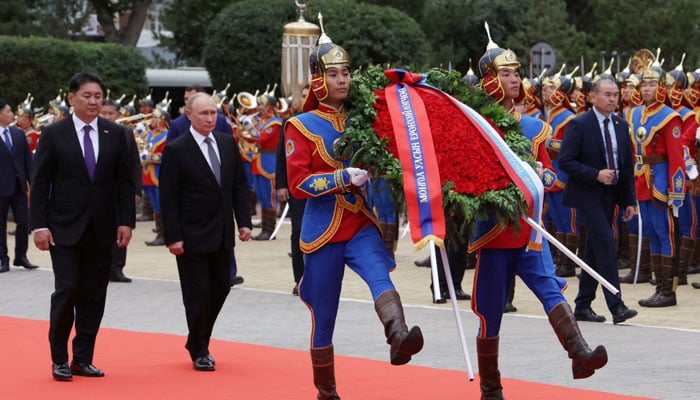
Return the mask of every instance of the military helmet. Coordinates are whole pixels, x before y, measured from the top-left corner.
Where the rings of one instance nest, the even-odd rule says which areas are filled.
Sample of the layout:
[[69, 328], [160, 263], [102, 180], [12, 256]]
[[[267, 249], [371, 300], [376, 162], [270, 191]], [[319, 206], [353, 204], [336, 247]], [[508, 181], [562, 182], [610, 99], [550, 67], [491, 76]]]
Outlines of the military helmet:
[[687, 77], [685, 73], [683, 68], [683, 64], [686, 54], [687, 53], [683, 53], [681, 60], [678, 66], [677, 66], [666, 74], [666, 82], [667, 86], [675, 87], [680, 89], [684, 89], [689, 86]]
[[136, 100], [136, 95], [133, 95], [133, 96], [130, 102], [125, 105], [122, 105], [122, 106], [119, 110], [123, 117], [124, 116], [131, 116], [136, 114], [136, 110], [134, 104], [135, 98]]
[[593, 66], [590, 71], [579, 78], [581, 82], [581, 86], [579, 88], [585, 93], [590, 93], [592, 89], [594, 81], [600, 77], [595, 74], [597, 65], [597, 61]]
[[475, 74], [472, 68], [472, 60], [473, 59], [469, 58], [469, 68], [467, 72], [461, 80], [462, 83], [468, 86], [474, 86], [478, 85], [479, 81], [478, 77]]
[[326, 35], [323, 24], [323, 16], [319, 13], [318, 15], [319, 23], [321, 27], [321, 35], [318, 40], [316, 47], [312, 51], [310, 57], [310, 65], [311, 73], [322, 75], [328, 68], [335, 67], [349, 67], [350, 61], [349, 55], [347, 51], [341, 47], [333, 43], [331, 39]]
[[485, 22], [485, 27], [489, 41], [486, 48], [486, 51], [479, 60], [478, 67], [479, 73], [482, 78], [487, 74], [490, 73], [497, 75], [500, 70], [504, 68], [520, 68], [521, 65], [515, 53], [509, 49], [505, 49], [501, 48], [492, 40], [487, 22]]
[[34, 116], [34, 111], [31, 106], [32, 100], [33, 102], [33, 96], [32, 98], [31, 93], [28, 93], [26, 98], [22, 103], [18, 104], [17, 109], [17, 115], [21, 117], [26, 113], [31, 120]]
[[149, 108], [153, 108], [155, 105], [153, 100], [152, 99], [152, 90], [151, 90], [148, 95], [140, 100], [139, 104], [148, 106]]
[[626, 66], [623, 70], [617, 73], [616, 77], [616, 81], [620, 83], [625, 83], [628, 76], [632, 73], [630, 68], [631, 64], [632, 58], [630, 57]]
[[[279, 102], [277, 98], [274, 93], [277, 87], [277, 83], [276, 82], [271, 90], [267, 90], [257, 97], [257, 104], [265, 106], [270, 105], [277, 109]], [[269, 85], [266, 87], [269, 88]]]
[[659, 62], [660, 48], [658, 48], [656, 56], [654, 61], [642, 71], [641, 81], [648, 80], [652, 80], [662, 85], [665, 84], [666, 76], [665, 72], [662, 68]]

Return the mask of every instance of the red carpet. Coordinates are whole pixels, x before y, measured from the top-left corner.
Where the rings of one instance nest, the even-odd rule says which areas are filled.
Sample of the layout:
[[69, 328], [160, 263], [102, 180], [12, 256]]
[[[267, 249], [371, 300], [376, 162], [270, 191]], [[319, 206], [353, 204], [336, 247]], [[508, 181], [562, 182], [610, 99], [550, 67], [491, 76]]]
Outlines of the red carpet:
[[[145, 399], [233, 399], [242, 400], [257, 399], [311, 400], [316, 398], [311, 377], [310, 357], [307, 352], [214, 340], [210, 349], [217, 360], [216, 372], [195, 372], [183, 347], [184, 338], [176, 335], [144, 333], [112, 329], [101, 329], [97, 344], [95, 364], [106, 372], [105, 378], [74, 377], [73, 382], [56, 382], [51, 378], [48, 339], [48, 322], [0, 317], [0, 351], [4, 361], [0, 369], [0, 399], [98, 399], [102, 400]], [[412, 399], [479, 399], [478, 376], [474, 382], [468, 382], [465, 372], [414, 366], [393, 367], [389, 363], [357, 358], [336, 356], [336, 372], [339, 393], [343, 399], [381, 400]], [[576, 389], [509, 379], [504, 379], [505, 395], [509, 400], [567, 399], [572, 400], [630, 400], [642, 398]]]

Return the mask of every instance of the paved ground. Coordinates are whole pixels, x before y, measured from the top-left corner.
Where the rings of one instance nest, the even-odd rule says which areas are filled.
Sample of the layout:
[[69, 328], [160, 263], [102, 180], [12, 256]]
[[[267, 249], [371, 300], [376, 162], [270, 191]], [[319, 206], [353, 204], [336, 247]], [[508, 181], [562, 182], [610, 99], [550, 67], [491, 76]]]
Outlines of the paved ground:
[[[623, 285], [623, 297], [629, 306], [639, 311], [638, 317], [623, 325], [581, 323], [581, 329], [590, 344], [606, 344], [610, 360], [608, 365], [589, 379], [573, 381], [570, 372], [570, 364], [551, 329], [538, 302], [521, 281], [517, 283], [515, 303], [519, 312], [505, 316], [501, 334], [501, 370], [504, 377], [669, 400], [698, 399], [696, 389], [700, 373], [700, 291], [686, 286], [678, 289], [679, 306], [665, 309], [645, 309], [637, 306], [637, 300], [647, 297], [654, 291], [651, 285]], [[293, 284], [290, 258], [286, 255], [289, 248], [289, 224], [283, 226], [276, 241], [236, 243], [239, 274], [245, 277], [245, 283], [233, 289], [215, 329], [215, 338], [303, 350], [308, 348], [309, 312], [297, 298], [290, 295]], [[139, 223], [129, 253], [125, 273], [136, 280], [129, 284], [111, 284], [103, 326], [133, 330], [187, 334], [174, 257], [163, 247], [147, 247], [142, 243], [153, 238], [152, 223]], [[414, 267], [413, 261], [424, 257], [428, 252], [413, 253], [409, 238], [400, 240], [397, 256], [398, 267], [392, 277], [405, 303], [408, 324], [420, 324], [426, 338], [426, 348], [413, 359], [416, 364], [446, 369], [465, 370], [465, 361], [461, 354], [454, 315], [450, 304], [433, 305], [428, 288], [430, 282], [429, 269]], [[338, 354], [386, 360], [388, 350], [366, 286], [351, 272], [347, 272], [334, 342]], [[52, 282], [49, 254], [34, 249], [30, 242], [29, 259], [43, 267], [36, 272], [12, 267], [11, 272], [0, 275], [0, 315], [47, 320]], [[476, 371], [474, 340], [477, 322], [469, 308], [469, 302], [459, 302], [461, 316], [473, 366]], [[572, 278], [565, 296], [572, 302], [578, 282]], [[602, 300], [598, 298], [593, 308], [610, 319]], [[470, 288], [473, 276], [468, 270], [463, 287]], [[518, 398], [505, 387], [507, 398]], [[691, 281], [700, 280], [700, 275], [693, 275]]]

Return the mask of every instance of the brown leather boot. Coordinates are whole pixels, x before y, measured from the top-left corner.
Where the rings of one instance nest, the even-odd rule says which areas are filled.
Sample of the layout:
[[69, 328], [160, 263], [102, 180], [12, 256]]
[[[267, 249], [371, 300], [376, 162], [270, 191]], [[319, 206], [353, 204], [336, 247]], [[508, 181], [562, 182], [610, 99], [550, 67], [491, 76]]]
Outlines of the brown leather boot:
[[411, 356], [419, 352], [423, 346], [423, 338], [421, 330], [417, 325], [408, 330], [405, 320], [403, 309], [398, 292], [394, 290], [387, 290], [380, 295], [375, 301], [375, 309], [385, 329], [385, 335], [387, 339], [387, 343], [391, 345], [390, 352], [390, 361], [392, 365], [402, 365], [407, 363], [411, 360]]
[[154, 219], [154, 211], [153, 209], [151, 200], [149, 196], [143, 196], [143, 203], [142, 214], [141, 216], [136, 218], [136, 221], [142, 222], [145, 221], [153, 221]]
[[[572, 277], [576, 275], [575, 266], [574, 262], [568, 257], [564, 254], [562, 254], [558, 265], [555, 272], [558, 277]], [[577, 250], [578, 244], [578, 236], [564, 233], [557, 232], [556, 238], [563, 244], [565, 244], [567, 248], [575, 254]]]
[[262, 216], [262, 231], [256, 236], [251, 239], [256, 240], [262, 241], [269, 240], [274, 230], [276, 223], [276, 210], [272, 208], [261, 208]]
[[[639, 272], [637, 280], [637, 283], [645, 283], [651, 281], [651, 258], [649, 241], [647, 238], [643, 238], [641, 251]], [[636, 267], [636, 260], [638, 249], [638, 235], [629, 235], [629, 247], [630, 257], [635, 261], [630, 264], [630, 272], [624, 276], [619, 277], [620, 283], [634, 283], [634, 278]]]
[[694, 240], [694, 250], [692, 260], [689, 264], [688, 270], [687, 274], [693, 274], [700, 273], [700, 236]]
[[597, 346], [595, 350], [591, 350], [582, 335], [570, 307], [567, 303], [563, 302], [555, 306], [550, 312], [548, 317], [551, 325], [564, 349], [568, 352], [568, 356], [572, 361], [572, 371], [574, 379], [581, 379], [589, 377], [594, 374], [596, 369], [602, 368], [606, 364], [608, 359], [605, 347], [601, 345]]
[[639, 305], [646, 307], [650, 307], [654, 308], [674, 306], [677, 305], [675, 289], [673, 283], [673, 257], [666, 256], [662, 256], [662, 261], [661, 278], [657, 280], [657, 287], [655, 292], [651, 297], [644, 299], [638, 301]]
[[154, 218], [156, 229], [156, 237], [151, 241], [147, 241], [144, 243], [148, 246], [163, 246], [165, 245], [162, 216], [160, 212], [154, 213]]
[[692, 260], [694, 252], [694, 239], [687, 237], [682, 237], [681, 240], [679, 256], [678, 285], [687, 285], [688, 283], [687, 279], [688, 267]]
[[500, 377], [500, 372], [498, 368], [498, 358], [499, 336], [488, 338], [477, 337], [476, 342], [480, 384], [481, 400], [504, 400], [502, 392], [502, 387]]
[[385, 246], [389, 252], [393, 257], [395, 253], [398, 240], [398, 224], [394, 223], [390, 223], [380, 222], [380, 227], [382, 235], [382, 239]]
[[619, 228], [619, 232], [616, 246], [618, 262], [618, 268], [621, 269], [630, 268], [630, 266], [635, 264], [630, 262], [630, 258], [634, 258], [636, 262], [636, 252], [634, 255], [630, 255], [631, 246], [629, 242], [630, 240], [630, 236], [629, 229], [626, 223], [622, 223]]
[[310, 348], [312, 362], [314, 386], [318, 389], [317, 400], [341, 400], [336, 391], [336, 385], [334, 373], [334, 361], [333, 344], [320, 348]]

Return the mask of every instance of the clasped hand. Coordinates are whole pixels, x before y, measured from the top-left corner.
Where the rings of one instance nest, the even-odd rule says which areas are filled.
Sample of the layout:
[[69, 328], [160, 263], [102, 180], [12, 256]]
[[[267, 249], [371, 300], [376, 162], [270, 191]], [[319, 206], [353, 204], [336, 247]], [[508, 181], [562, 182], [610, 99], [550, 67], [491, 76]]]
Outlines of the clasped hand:
[[358, 168], [349, 167], [344, 170], [347, 171], [350, 176], [351, 181], [352, 185], [359, 187], [366, 183], [369, 178], [368, 171]]

